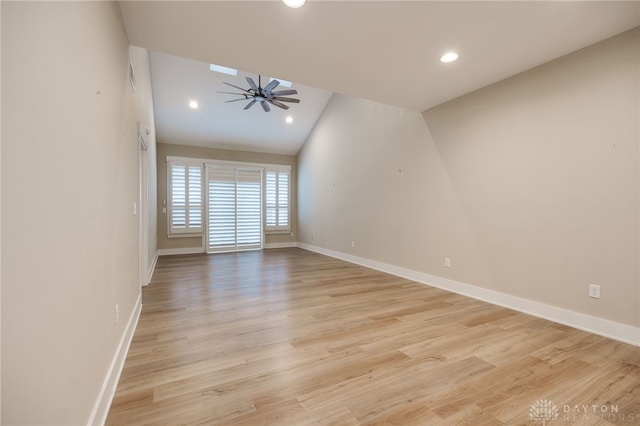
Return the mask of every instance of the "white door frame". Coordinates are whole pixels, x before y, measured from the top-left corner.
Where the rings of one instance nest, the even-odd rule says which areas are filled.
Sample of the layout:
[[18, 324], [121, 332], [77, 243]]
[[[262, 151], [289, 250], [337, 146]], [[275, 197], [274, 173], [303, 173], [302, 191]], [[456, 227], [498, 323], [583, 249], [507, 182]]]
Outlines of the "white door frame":
[[146, 141], [140, 131], [138, 134], [139, 147], [138, 151], [139, 167], [138, 216], [139, 214], [139, 256], [140, 286], [147, 286], [151, 278], [148, 276], [149, 262], [149, 249], [148, 226], [148, 191], [149, 187], [148, 170], [148, 158]]

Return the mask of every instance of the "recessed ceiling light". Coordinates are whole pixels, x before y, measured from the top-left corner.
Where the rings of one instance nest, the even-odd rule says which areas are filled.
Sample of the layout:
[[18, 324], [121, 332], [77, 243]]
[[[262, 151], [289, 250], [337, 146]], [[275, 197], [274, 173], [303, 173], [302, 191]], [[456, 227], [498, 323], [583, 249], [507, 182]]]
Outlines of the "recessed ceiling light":
[[457, 53], [453, 52], [447, 52], [449, 53], [445, 53], [440, 59], [441, 62], [444, 63], [448, 63], [453, 62], [457, 60], [459, 56]]
[[210, 71], [218, 72], [221, 73], [229, 75], [236, 76], [238, 72], [237, 69], [235, 69], [214, 64], [210, 64]]
[[305, 4], [305, 0], [283, 0], [284, 4], [289, 7], [292, 8], [298, 8], [304, 5]]
[[197, 102], [192, 100], [192, 101], [189, 102], [189, 107], [193, 109], [197, 109], [198, 108], [198, 104]]
[[293, 122], [293, 120], [292, 116], [287, 116], [286, 119], [286, 123], [290, 123], [289, 124]]

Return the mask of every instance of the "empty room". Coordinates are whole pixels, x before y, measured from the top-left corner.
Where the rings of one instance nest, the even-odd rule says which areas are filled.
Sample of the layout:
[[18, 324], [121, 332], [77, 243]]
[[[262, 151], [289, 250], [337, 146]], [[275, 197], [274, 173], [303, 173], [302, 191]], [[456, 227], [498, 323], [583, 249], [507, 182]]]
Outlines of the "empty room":
[[640, 425], [640, 1], [427, 1], [239, 0], [235, 1], [182, 1], [0, 2], [1, 32], [1, 349], [0, 424], [13, 425]]

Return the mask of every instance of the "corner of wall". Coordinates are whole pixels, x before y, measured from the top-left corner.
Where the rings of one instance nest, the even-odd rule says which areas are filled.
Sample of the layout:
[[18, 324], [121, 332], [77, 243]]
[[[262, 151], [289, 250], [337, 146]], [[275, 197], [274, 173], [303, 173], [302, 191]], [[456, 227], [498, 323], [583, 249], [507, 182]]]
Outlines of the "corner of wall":
[[125, 362], [126, 358], [141, 312], [141, 295], [139, 295], [134, 306], [134, 309], [130, 316], [112, 359], [101, 387], [94, 406], [87, 422], [87, 425], [103, 425], [106, 421]]

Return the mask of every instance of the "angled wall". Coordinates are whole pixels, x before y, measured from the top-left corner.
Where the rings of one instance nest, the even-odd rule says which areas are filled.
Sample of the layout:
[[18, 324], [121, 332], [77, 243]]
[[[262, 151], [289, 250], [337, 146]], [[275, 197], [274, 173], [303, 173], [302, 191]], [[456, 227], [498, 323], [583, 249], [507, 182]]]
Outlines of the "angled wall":
[[[640, 102], [639, 98], [640, 30], [635, 29], [427, 111], [421, 114], [364, 100], [334, 95], [298, 157], [299, 242], [302, 246], [422, 274], [444, 282], [469, 285], [485, 295], [531, 303], [583, 319], [594, 319], [625, 330], [620, 338], [640, 344], [639, 203], [639, 138]], [[588, 298], [589, 283], [602, 285], [601, 300]], [[444, 267], [444, 258], [451, 258], [451, 268]]]

